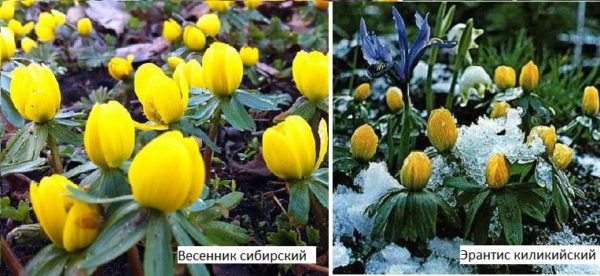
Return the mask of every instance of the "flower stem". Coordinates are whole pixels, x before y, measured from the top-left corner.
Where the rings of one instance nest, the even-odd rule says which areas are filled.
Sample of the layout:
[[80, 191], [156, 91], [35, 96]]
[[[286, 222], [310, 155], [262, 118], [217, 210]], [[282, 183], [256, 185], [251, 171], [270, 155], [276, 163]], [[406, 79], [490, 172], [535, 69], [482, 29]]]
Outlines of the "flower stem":
[[50, 134], [49, 133], [47, 140], [47, 144], [50, 149], [52, 164], [54, 168], [54, 172], [58, 174], [60, 174], [63, 172], [63, 168], [62, 163], [59, 152], [57, 142], [56, 144], [56, 139]]
[[394, 169], [394, 174], [399, 171], [405, 159], [410, 152], [411, 148], [410, 134], [412, 129], [411, 123], [412, 109], [412, 103], [410, 97], [409, 85], [410, 84], [406, 83], [403, 91], [405, 91], [405, 98], [407, 102], [404, 107], [401, 133], [400, 142], [400, 147], [396, 161], [396, 166]]
[[439, 52], [439, 48], [436, 47], [431, 50], [431, 55], [429, 59], [429, 65], [425, 87], [426, 91], [426, 104], [427, 112], [430, 113], [434, 106], [435, 102], [435, 95], [433, 94], [432, 85], [432, 76], [435, 63]]
[[139, 252], [135, 244], [134, 246], [127, 251], [127, 254], [128, 262], [131, 268], [133, 276], [142, 276], [144, 275], [142, 265], [140, 259]]
[[[215, 110], [213, 117], [212, 123], [211, 127], [209, 131], [209, 136], [210, 140], [216, 143], [216, 138], [218, 133], [218, 129], [221, 119], [221, 108], [219, 105]], [[209, 147], [208, 146], [205, 152], [204, 153], [204, 157], [203, 155], [207, 175], [210, 175], [210, 169], [212, 161], [213, 155], [213, 150]]]

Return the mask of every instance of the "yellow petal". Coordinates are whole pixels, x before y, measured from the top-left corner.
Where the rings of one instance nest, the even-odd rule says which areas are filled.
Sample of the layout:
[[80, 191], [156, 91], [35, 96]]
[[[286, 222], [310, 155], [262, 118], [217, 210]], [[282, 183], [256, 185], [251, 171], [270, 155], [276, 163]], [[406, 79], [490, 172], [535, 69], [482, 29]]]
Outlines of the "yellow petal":
[[86, 247], [94, 241], [98, 235], [102, 222], [102, 218], [98, 206], [76, 201], [71, 209], [70, 209], [66, 218], [63, 236], [64, 246], [65, 250], [69, 252]]
[[198, 145], [193, 137], [184, 138], [184, 144], [186, 147], [191, 160], [191, 166], [192, 174], [191, 185], [189, 193], [184, 202], [179, 208], [184, 208], [190, 205], [197, 200], [200, 196], [205, 184], [205, 164], [200, 154], [199, 146]]
[[319, 129], [318, 131], [320, 140], [319, 153], [317, 161], [313, 170], [317, 170], [320, 166], [323, 161], [327, 151], [329, 141], [328, 136], [328, 130], [327, 123], [322, 118], [319, 124]]
[[302, 177], [309, 175], [312, 173], [315, 163], [316, 150], [314, 137], [310, 126], [302, 117], [295, 115], [287, 117], [284, 124], [285, 128], [285, 136], [288, 137], [288, 142], [290, 145], [290, 150], [293, 150], [298, 158], [302, 169]]
[[271, 172], [280, 178], [285, 180], [292, 179], [302, 179], [302, 168], [300, 164], [299, 158], [296, 154], [296, 150], [293, 150], [289, 138], [284, 134], [282, 122], [278, 125], [270, 128], [265, 131], [263, 135], [263, 157], [268, 168]]
[[150, 121], [146, 123], [141, 124], [143, 123], [136, 122], [134, 121], [135, 128], [142, 131], [151, 131], [155, 130], [159, 131], [164, 130], [166, 130], [170, 127], [167, 125], [161, 124], [154, 122]]
[[137, 70], [135, 74], [134, 81], [134, 89], [137, 96], [140, 101], [143, 104], [145, 97], [148, 93], [147, 89], [152, 88], [149, 84], [152, 78], [156, 76], [164, 76], [163, 71], [159, 67], [151, 63], [147, 63], [140, 66]]

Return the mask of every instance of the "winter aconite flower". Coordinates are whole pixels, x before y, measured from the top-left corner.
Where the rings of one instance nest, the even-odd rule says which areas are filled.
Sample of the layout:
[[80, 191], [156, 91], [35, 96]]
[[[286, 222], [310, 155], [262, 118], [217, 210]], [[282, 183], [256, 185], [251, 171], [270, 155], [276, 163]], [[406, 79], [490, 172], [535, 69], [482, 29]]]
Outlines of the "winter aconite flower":
[[1, 5], [0, 6], [0, 19], [7, 21], [13, 18], [14, 17], [15, 9], [14, 5], [12, 5], [8, 2], [10, 1], [3, 1]]
[[146, 63], [139, 67], [135, 74], [134, 83], [134, 90], [143, 108], [143, 111], [146, 117], [155, 124], [167, 126], [181, 119], [187, 107], [189, 98], [189, 90], [186, 78], [178, 78], [177, 81], [165, 75], [163, 71], [157, 66], [151, 63]]
[[531, 91], [536, 89], [538, 85], [539, 79], [539, 73], [537, 65], [531, 61], [530, 61], [525, 65], [523, 66], [520, 73], [519, 82], [520, 86], [526, 91]]
[[164, 21], [163, 23], [162, 36], [168, 41], [172, 43], [177, 41], [181, 35], [182, 29], [181, 31], [181, 27], [178, 22], [171, 18], [169, 19]]
[[139, 205], [156, 209], [169, 213], [188, 206], [198, 199], [205, 184], [205, 168], [197, 143], [193, 137], [184, 138], [180, 131], [169, 131], [152, 140], [141, 149], [134, 158], [130, 166], [128, 176], [133, 196]]
[[115, 57], [111, 58], [108, 64], [108, 70], [110, 75], [115, 79], [119, 80], [123, 80], [129, 77], [133, 70], [132, 64], [134, 57], [133, 55], [128, 55], [126, 60], [119, 57]]
[[551, 158], [552, 161], [558, 168], [563, 170], [567, 168], [571, 162], [574, 156], [574, 152], [572, 148], [563, 144], [559, 143], [555, 144], [555, 149]]
[[443, 108], [440, 108], [432, 111], [429, 117], [427, 125], [427, 135], [430, 141], [435, 148], [440, 152], [445, 152], [453, 148], [457, 140], [458, 136], [458, 131], [455, 120], [453, 116], [448, 110]]
[[215, 14], [203, 14], [198, 20], [196, 24], [196, 25], [205, 35], [209, 36], [213, 36], [213, 37], [217, 35], [220, 29], [220, 25], [221, 25], [219, 17]]
[[[447, 36], [448, 40], [453, 41], [460, 41], [463, 33], [467, 25], [463, 23], [459, 23], [454, 26], [448, 31]], [[475, 41], [476, 39], [484, 33], [484, 29], [479, 29], [473, 28], [472, 30], [471, 37], [469, 43], [468, 49], [474, 49], [479, 48]], [[469, 51], [467, 51], [465, 57], [465, 59], [469, 65], [472, 63], [472, 58]], [[454, 48], [454, 53], [458, 53], [458, 47]]]
[[188, 25], [184, 28], [183, 35], [183, 41], [187, 48], [193, 51], [198, 51], [202, 50], [205, 46], [206, 42], [206, 39], [204, 33], [196, 26], [192, 25]]
[[259, 52], [258, 48], [250, 47], [242, 47], [240, 51], [240, 55], [243, 63], [245, 66], [250, 67], [256, 65], [259, 59]]
[[218, 0], [208, 0], [205, 2], [210, 9], [219, 12], [226, 12], [234, 3], [234, 1]]
[[599, 93], [597, 89], [593, 86], [589, 86], [584, 89], [584, 92], [582, 100], [582, 109], [584, 114], [591, 117], [596, 115], [599, 111], [600, 106]]
[[269, 170], [278, 177], [285, 180], [296, 180], [301, 179], [310, 175], [319, 168], [325, 156], [327, 150], [328, 140], [328, 133], [326, 121], [322, 120], [319, 122], [318, 132], [320, 140], [318, 155], [317, 154], [316, 143], [310, 125], [301, 117], [293, 114], [275, 126], [269, 128], [264, 132], [262, 142], [263, 147], [262, 151], [265, 162]]
[[63, 248], [69, 252], [87, 247], [96, 239], [102, 224], [102, 217], [98, 206], [81, 202], [68, 196], [68, 192], [67, 186], [77, 189], [77, 186], [65, 177], [60, 175], [53, 175], [48, 177], [44, 177], [39, 184], [33, 181], [30, 185], [30, 193], [31, 205], [43, 231], [56, 246]]
[[178, 83], [184, 83], [180, 78], [184, 78], [189, 88], [206, 88], [206, 85], [204, 79], [202, 68], [200, 64], [197, 60], [193, 59], [185, 63], [185, 62], [177, 66], [173, 75], [173, 79]]
[[508, 111], [511, 107], [509, 103], [502, 101], [504, 102], [498, 102], [493, 105], [492, 111], [490, 114], [490, 118], [494, 119], [497, 118], [504, 117], [507, 115]]
[[542, 141], [544, 145], [549, 156], [551, 156], [554, 150], [557, 139], [556, 131], [554, 126], [536, 126], [532, 128], [528, 137], [528, 142], [532, 142], [535, 136], [539, 137]]
[[243, 2], [245, 7], [250, 10], [253, 10], [257, 8], [261, 3], [261, 1], [259, 0], [244, 0]]
[[133, 150], [135, 141], [135, 134], [134, 123], [128, 111], [119, 103], [114, 100], [104, 104], [95, 104], [90, 113], [86, 125], [84, 136], [84, 144], [87, 155], [93, 163], [102, 168], [118, 168], [124, 161], [128, 160]]
[[315, 7], [316, 7], [321, 10], [327, 10], [329, 5], [329, 1], [327, 0], [313, 0]]
[[81, 18], [77, 23], [77, 29], [79, 34], [83, 36], [87, 36], [91, 33], [93, 29], [92, 22], [89, 18]]
[[26, 37], [21, 40], [21, 49], [22, 49], [24, 53], [28, 53], [32, 49], [38, 47], [38, 46], [37, 42], [28, 37]]
[[514, 69], [512, 67], [508, 66], [498, 66], [495, 70], [494, 77], [494, 81], [497, 87], [501, 90], [505, 90], [514, 87], [516, 84], [516, 73]]
[[494, 189], [499, 189], [504, 187], [508, 183], [509, 177], [509, 170], [504, 156], [502, 153], [498, 153], [491, 156], [488, 160], [486, 168], [486, 180], [489, 188]]
[[299, 51], [293, 60], [292, 69], [293, 78], [296, 84], [297, 89], [301, 92], [302, 95], [310, 101], [319, 102], [329, 96], [329, 68], [328, 55], [317, 51], [313, 51], [309, 53], [304, 51]]
[[21, 0], [20, 2], [23, 6], [28, 7], [32, 6], [37, 0]]
[[52, 41], [55, 36], [55, 31], [57, 27], [63, 25], [66, 20], [66, 16], [62, 13], [56, 10], [51, 10], [51, 12], [43, 12], [39, 14], [38, 18], [38, 22], [35, 24], [34, 29], [39, 41], [46, 42]]
[[404, 104], [402, 92], [400, 88], [393, 86], [389, 88], [388, 89], [386, 93], [386, 103], [388, 107], [392, 112], [396, 112], [404, 107]]
[[416, 151], [412, 151], [405, 159], [400, 172], [401, 182], [404, 187], [411, 191], [418, 191], [423, 189], [427, 184], [431, 175], [432, 169], [430, 160], [425, 153]]
[[206, 87], [213, 95], [224, 97], [231, 95], [239, 88], [243, 75], [243, 64], [240, 55], [235, 48], [227, 44], [219, 42], [215, 42], [207, 49], [202, 58], [203, 74]]
[[377, 148], [379, 140], [372, 127], [368, 124], [364, 124], [355, 130], [351, 138], [350, 144], [351, 146], [351, 153], [353, 158], [365, 160], [369, 160], [375, 155]]
[[185, 60], [179, 57], [175, 56], [171, 56], [167, 58], [167, 62], [168, 66], [172, 69], [174, 69], [180, 64], [186, 63], [185, 62]]
[[353, 93], [353, 97], [355, 101], [360, 102], [365, 101], [368, 97], [370, 93], [370, 84], [368, 83], [362, 83], [355, 88]]
[[10, 97], [17, 111], [26, 119], [38, 123], [43, 123], [52, 120], [59, 110], [61, 101], [61, 95], [59, 85], [52, 71], [45, 65], [40, 65], [36, 63], [31, 63], [25, 67], [17, 67], [12, 73], [12, 79], [10, 83]]
[[14, 37], [14, 33], [10, 29], [5, 27], [1, 27], [0, 30], [0, 62], [3, 61], [8, 60], [13, 57], [14, 54], [16, 50], [16, 45]]
[[19, 37], [24, 36], [30, 33], [32, 30], [34, 26], [34, 22], [29, 22], [25, 24], [23, 24], [19, 21], [15, 19], [11, 19], [8, 24], [8, 28], [12, 30], [15, 35], [15, 36]]

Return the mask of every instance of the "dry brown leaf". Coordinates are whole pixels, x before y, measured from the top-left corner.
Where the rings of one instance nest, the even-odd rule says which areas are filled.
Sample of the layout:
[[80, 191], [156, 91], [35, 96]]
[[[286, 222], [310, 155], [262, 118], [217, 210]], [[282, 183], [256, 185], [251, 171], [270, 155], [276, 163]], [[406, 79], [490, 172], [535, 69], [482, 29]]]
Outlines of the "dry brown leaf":
[[129, 21], [130, 17], [129, 13], [123, 10], [123, 7], [121, 2], [114, 0], [108, 0], [104, 1], [91, 1], [87, 2], [89, 6], [85, 11], [88, 17], [94, 21], [98, 23], [105, 28], [114, 30], [117, 35], [122, 34], [125, 28]]

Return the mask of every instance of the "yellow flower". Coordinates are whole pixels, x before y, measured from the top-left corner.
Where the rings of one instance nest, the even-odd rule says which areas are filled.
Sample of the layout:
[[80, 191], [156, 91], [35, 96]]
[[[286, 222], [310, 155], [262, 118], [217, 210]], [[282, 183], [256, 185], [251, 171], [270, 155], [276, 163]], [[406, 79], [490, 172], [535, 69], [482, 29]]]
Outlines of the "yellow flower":
[[430, 160], [426, 154], [422, 152], [418, 151], [413, 151], [405, 159], [400, 172], [401, 180], [403, 186], [412, 191], [418, 191], [423, 189], [427, 184], [431, 175], [432, 169]]
[[39, 47], [38, 46], [37, 42], [28, 37], [26, 37], [21, 40], [21, 47], [24, 53], [27, 53], [32, 50], [31, 49], [35, 48]]
[[493, 105], [492, 111], [490, 115], [490, 118], [497, 118], [504, 117], [507, 115], [508, 109], [512, 108], [511, 107], [507, 102], [503, 101], [504, 102], [498, 102]]
[[37, 0], [21, 0], [21, 4], [26, 7], [29, 7], [34, 4]]
[[179, 38], [182, 32], [181, 27], [178, 23], [178, 22], [171, 18], [163, 22], [162, 36], [167, 40], [170, 42], [176, 42]]
[[63, 25], [66, 21], [66, 15], [58, 10], [53, 9], [52, 8], [51, 13], [54, 19], [55, 27]]
[[546, 149], [548, 156], [552, 156], [557, 140], [556, 132], [554, 126], [546, 127], [548, 126], [536, 126], [532, 128], [528, 137], [528, 142], [534, 141], [533, 140], [536, 135], [541, 139]]
[[360, 102], [365, 101], [368, 97], [370, 93], [370, 84], [368, 83], [363, 83], [356, 87], [353, 93], [353, 97], [355, 101]]
[[599, 93], [597, 89], [593, 86], [589, 86], [584, 89], [584, 94], [582, 100], [582, 109], [584, 114], [591, 117], [596, 115], [599, 111], [600, 106]]
[[134, 123], [128, 111], [119, 103], [115, 101], [110, 101], [105, 104], [95, 104], [92, 109], [87, 120], [84, 135], [84, 144], [86, 152], [89, 158], [93, 163], [102, 168], [118, 168], [120, 164], [129, 159], [134, 147], [135, 139], [135, 132]]
[[214, 95], [224, 97], [231, 95], [238, 89], [241, 83], [243, 75], [243, 64], [240, 55], [236, 49], [227, 44], [219, 42], [215, 42], [207, 49], [202, 58], [202, 62], [204, 79], [207, 89]]
[[219, 12], [226, 12], [234, 3], [234, 1], [214, 0], [207, 0], [206, 3], [210, 9]]
[[13, 103], [18, 112], [26, 119], [38, 123], [43, 123], [52, 120], [59, 110], [61, 101], [61, 97], [59, 85], [52, 71], [45, 65], [40, 65], [36, 63], [30, 63], [27, 67], [17, 67], [12, 73], [12, 79], [10, 83], [10, 96]]
[[555, 144], [555, 149], [551, 159], [552, 161], [558, 168], [563, 170], [567, 168], [571, 162], [574, 156], [574, 152], [572, 148], [563, 144], [559, 143]]
[[395, 112], [403, 108], [404, 106], [403, 97], [401, 89], [397, 87], [393, 86], [388, 89], [386, 93], [386, 102], [388, 107], [391, 111]]
[[204, 33], [196, 26], [192, 25], [188, 25], [184, 28], [183, 37], [183, 41], [187, 48], [193, 51], [198, 51], [202, 50], [205, 46], [206, 40]]
[[430, 114], [427, 126], [427, 135], [430, 141], [436, 149], [440, 152], [445, 152], [453, 148], [457, 140], [458, 136], [458, 130], [453, 116], [448, 110], [443, 108], [438, 109], [434, 110]]
[[502, 153], [498, 153], [491, 156], [488, 160], [486, 168], [486, 180], [489, 188], [494, 189], [499, 189], [504, 187], [508, 183], [509, 177], [509, 170], [504, 156]]
[[198, 20], [196, 24], [196, 25], [202, 32], [208, 36], [213, 36], [213, 37], [217, 35], [220, 29], [220, 21], [219, 17], [215, 14], [203, 14]]
[[329, 66], [328, 55], [317, 51], [313, 51], [309, 53], [300, 50], [296, 55], [293, 61], [292, 70], [293, 78], [299, 91], [310, 101], [319, 102], [329, 96]]
[[259, 0], [244, 0], [243, 2], [245, 7], [251, 10], [253, 10], [257, 8], [261, 3], [261, 1]]
[[167, 58], [167, 62], [168, 66], [172, 69], [174, 69], [180, 64], [186, 63], [185, 62], [185, 60], [177, 56], [171, 56]]
[[179, 121], [183, 116], [188, 104], [189, 94], [188, 86], [185, 78], [180, 78], [176, 81], [166, 76], [162, 70], [157, 66], [151, 63], [146, 63], [139, 67], [135, 75], [134, 82], [134, 90], [139, 100], [142, 105], [145, 116], [151, 121], [163, 125], [169, 125], [174, 122]]
[[6, 27], [1, 27], [0, 30], [0, 62], [12, 58], [16, 50], [16, 45], [13, 31]]
[[52, 13], [48, 12], [43, 12], [38, 15], [38, 19], [37, 24], [39, 24], [47, 26], [52, 28], [56, 27], [57, 24], [57, 20], [55, 20], [54, 16]]
[[262, 141], [263, 147], [262, 151], [265, 162], [269, 170], [278, 177], [285, 180], [296, 180], [301, 179], [310, 175], [319, 168], [324, 158], [327, 151], [328, 141], [328, 133], [326, 121], [321, 120], [318, 128], [318, 132], [320, 140], [318, 156], [317, 155], [316, 144], [310, 125], [301, 117], [293, 114], [275, 126], [269, 128], [264, 132]]
[[197, 60], [193, 59], [185, 63], [183, 63], [177, 66], [173, 75], [173, 79], [178, 83], [186, 83], [188, 88], [200, 88], [205, 89], [206, 87], [202, 70], [200, 63]]
[[495, 69], [494, 80], [495, 82], [497, 87], [502, 90], [506, 90], [506, 89], [514, 87], [516, 84], [516, 73], [514, 69], [512, 67], [508, 66], [499, 66]]
[[259, 52], [258, 48], [250, 47], [242, 47], [240, 51], [240, 54], [242, 61], [244, 65], [250, 67], [256, 65], [259, 59]]
[[34, 29], [39, 41], [44, 42], [48, 42], [53, 40], [55, 36], [55, 32], [54, 27], [50, 27], [46, 25], [38, 23], [36, 23]]
[[96, 238], [102, 223], [102, 217], [99, 208], [95, 205], [84, 203], [69, 197], [69, 191], [66, 187], [78, 188], [75, 184], [60, 174], [42, 178], [39, 184], [35, 182], [30, 183], [30, 194], [31, 204], [42, 229], [54, 244], [64, 249], [69, 252], [84, 248], [91, 244]]
[[154, 208], [169, 213], [188, 206], [198, 199], [205, 184], [205, 166], [200, 154], [198, 144], [193, 137], [184, 138], [180, 131], [169, 131], [157, 137], [142, 148], [134, 158], [130, 166], [128, 175], [134, 199], [142, 206]]
[[0, 19], [1, 19], [6, 21], [11, 19], [14, 17], [15, 7], [7, 2], [8, 1], [4, 1], [0, 6]]
[[537, 65], [532, 62], [534, 61], [529, 61], [526, 65], [522, 67], [519, 80], [519, 83], [522, 88], [527, 91], [535, 90], [537, 88], [539, 80], [539, 74]]
[[93, 30], [92, 21], [88, 18], [81, 18], [77, 23], [77, 29], [80, 35], [84, 36], [88, 36], [92, 31]]
[[318, 9], [325, 10], [329, 9], [328, 8], [329, 2], [328, 0], [313, 0], [315, 5]]
[[14, 34], [18, 37], [24, 36], [30, 33], [34, 26], [34, 22], [29, 22], [24, 25], [19, 21], [14, 19], [11, 19], [8, 24], [8, 28], [12, 30]]
[[352, 157], [359, 159], [368, 160], [374, 156], [376, 152], [379, 140], [372, 127], [368, 124], [364, 124], [355, 130], [351, 138], [350, 144]]
[[123, 80], [129, 77], [133, 70], [132, 64], [134, 57], [133, 55], [128, 55], [126, 60], [119, 57], [115, 57], [111, 58], [108, 64], [108, 70], [110, 75], [115, 79], [119, 80]]

